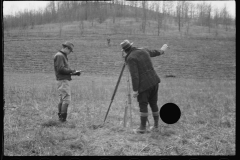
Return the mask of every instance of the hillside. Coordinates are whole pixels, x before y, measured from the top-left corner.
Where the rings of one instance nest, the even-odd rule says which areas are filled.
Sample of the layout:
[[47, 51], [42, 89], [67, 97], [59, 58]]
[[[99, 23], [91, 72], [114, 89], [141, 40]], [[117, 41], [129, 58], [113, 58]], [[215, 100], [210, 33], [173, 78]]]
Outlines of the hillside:
[[[236, 64], [235, 59], [236, 54], [235, 49], [235, 30], [228, 31], [220, 30], [216, 38], [214, 29], [209, 35], [206, 28], [194, 26], [190, 28], [189, 34], [179, 33], [176, 26], [172, 23], [165, 25], [165, 30], [161, 30], [160, 36], [157, 36], [157, 23], [150, 21], [147, 26], [145, 34], [141, 33], [140, 28], [141, 23], [129, 18], [118, 19], [114, 25], [110, 19], [101, 24], [95, 22], [93, 23], [84, 21], [84, 29], [80, 31], [79, 22], [68, 23], [64, 23], [62, 29], [60, 37], [59, 24], [50, 24], [35, 26], [35, 29], [17, 30], [11, 30], [4, 33], [4, 72], [53, 72], [53, 61], [52, 57], [61, 47], [61, 43], [67, 40], [71, 41], [75, 44], [74, 53], [69, 56], [69, 62], [73, 68], [84, 70], [87, 74], [118, 75], [122, 66], [121, 49], [119, 44], [126, 38], [133, 42], [136, 47], [148, 47], [151, 49], [159, 49], [164, 43], [168, 43], [170, 47], [166, 54], [160, 57], [153, 58], [154, 65], [157, 71], [160, 76], [173, 75], [177, 77], [192, 78], [231, 79], [235, 79], [236, 74], [235, 69]], [[111, 46], [107, 46], [107, 38], [111, 38]]]

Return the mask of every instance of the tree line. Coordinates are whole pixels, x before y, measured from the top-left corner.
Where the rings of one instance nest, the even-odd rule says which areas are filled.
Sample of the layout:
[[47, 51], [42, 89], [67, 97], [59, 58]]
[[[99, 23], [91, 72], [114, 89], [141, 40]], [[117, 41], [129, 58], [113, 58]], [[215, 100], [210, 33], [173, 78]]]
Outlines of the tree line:
[[19, 12], [14, 15], [7, 15], [3, 17], [4, 28], [7, 29], [16, 28], [20, 28], [25, 29], [29, 27], [33, 29], [35, 25], [40, 25], [50, 23], [57, 23], [79, 21], [79, 22], [88, 21], [97, 21], [98, 23], [102, 23], [108, 18], [112, 19], [112, 23], [115, 23], [117, 17], [130, 17], [135, 18], [137, 22], [141, 22], [141, 27], [143, 32], [145, 32], [146, 28], [147, 21], [152, 20], [157, 22], [158, 36], [161, 29], [167, 19], [173, 19], [178, 26], [178, 29], [180, 32], [185, 25], [188, 31], [191, 24], [202, 26], [207, 26], [209, 29], [209, 33], [211, 28], [217, 28], [220, 26], [224, 26], [225, 30], [227, 31], [231, 25], [235, 25], [235, 19], [230, 15], [226, 5], [223, 6], [223, 8], [219, 9], [214, 8], [211, 4], [204, 2], [198, 3], [196, 4], [190, 1], [155, 1], [151, 2], [147, 1], [136, 1], [114, 0], [111, 1], [50, 1], [47, 5], [43, 10], [33, 10], [29, 11], [27, 10]]

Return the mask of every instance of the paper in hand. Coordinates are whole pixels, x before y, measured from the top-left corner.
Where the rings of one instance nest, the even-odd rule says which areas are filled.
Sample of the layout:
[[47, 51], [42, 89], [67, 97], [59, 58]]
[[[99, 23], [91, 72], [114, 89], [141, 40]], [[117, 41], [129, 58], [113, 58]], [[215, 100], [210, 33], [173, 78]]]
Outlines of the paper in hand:
[[72, 75], [76, 75], [80, 76], [81, 72], [81, 69], [80, 71], [76, 71], [73, 73], [72, 74]]

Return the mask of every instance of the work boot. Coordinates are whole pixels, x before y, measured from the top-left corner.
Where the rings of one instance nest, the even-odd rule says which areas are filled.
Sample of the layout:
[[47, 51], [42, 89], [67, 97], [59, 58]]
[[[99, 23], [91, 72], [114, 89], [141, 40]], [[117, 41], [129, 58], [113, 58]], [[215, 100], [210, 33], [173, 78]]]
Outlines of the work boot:
[[154, 126], [151, 126], [150, 129], [152, 131], [158, 131], [158, 128], [159, 116], [158, 112], [153, 112]]
[[61, 120], [61, 113], [58, 113], [59, 120]]
[[65, 103], [63, 104], [62, 105], [61, 110], [61, 114], [60, 118], [61, 116], [60, 120], [61, 122], [65, 122], [67, 117], [67, 113], [68, 107], [69, 104]]
[[58, 106], [58, 115], [60, 121], [61, 118], [61, 113], [62, 103], [59, 103]]
[[60, 121], [62, 122], [66, 122], [67, 114], [68, 113], [61, 113], [61, 116]]
[[146, 128], [146, 126], [147, 118], [149, 117], [145, 116], [140, 116], [141, 123], [139, 128], [133, 130], [133, 131], [135, 134], [139, 133], [143, 134], [148, 132]]

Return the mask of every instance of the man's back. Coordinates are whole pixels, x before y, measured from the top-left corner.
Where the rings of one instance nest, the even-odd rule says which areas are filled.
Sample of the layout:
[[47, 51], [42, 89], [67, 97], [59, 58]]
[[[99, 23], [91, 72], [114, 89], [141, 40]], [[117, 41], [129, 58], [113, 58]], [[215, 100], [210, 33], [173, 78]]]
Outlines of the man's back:
[[139, 49], [132, 51], [132, 52], [129, 56], [128, 58], [132, 58], [135, 59], [138, 65], [138, 68], [139, 74], [142, 74], [150, 70], [153, 70], [154, 69], [153, 66], [149, 53], [145, 50], [143, 49], [139, 50], [141, 49]]
[[68, 61], [67, 57], [64, 54], [64, 53], [59, 52], [55, 54], [53, 60], [54, 58], [54, 69], [57, 81], [58, 80], [71, 80], [71, 76], [70, 73], [72, 72], [70, 68], [69, 69]]
[[156, 50], [152, 51], [147, 49], [139, 49], [135, 48], [135, 50], [134, 48], [128, 57], [127, 57], [126, 61], [129, 66], [130, 71], [131, 73], [133, 84], [133, 90], [137, 90], [139, 93], [146, 90], [151, 87], [159, 83], [160, 83], [160, 79], [156, 73], [153, 67], [153, 66], [150, 55], [151, 56], [153, 57], [161, 54], [159, 53], [157, 53]]

